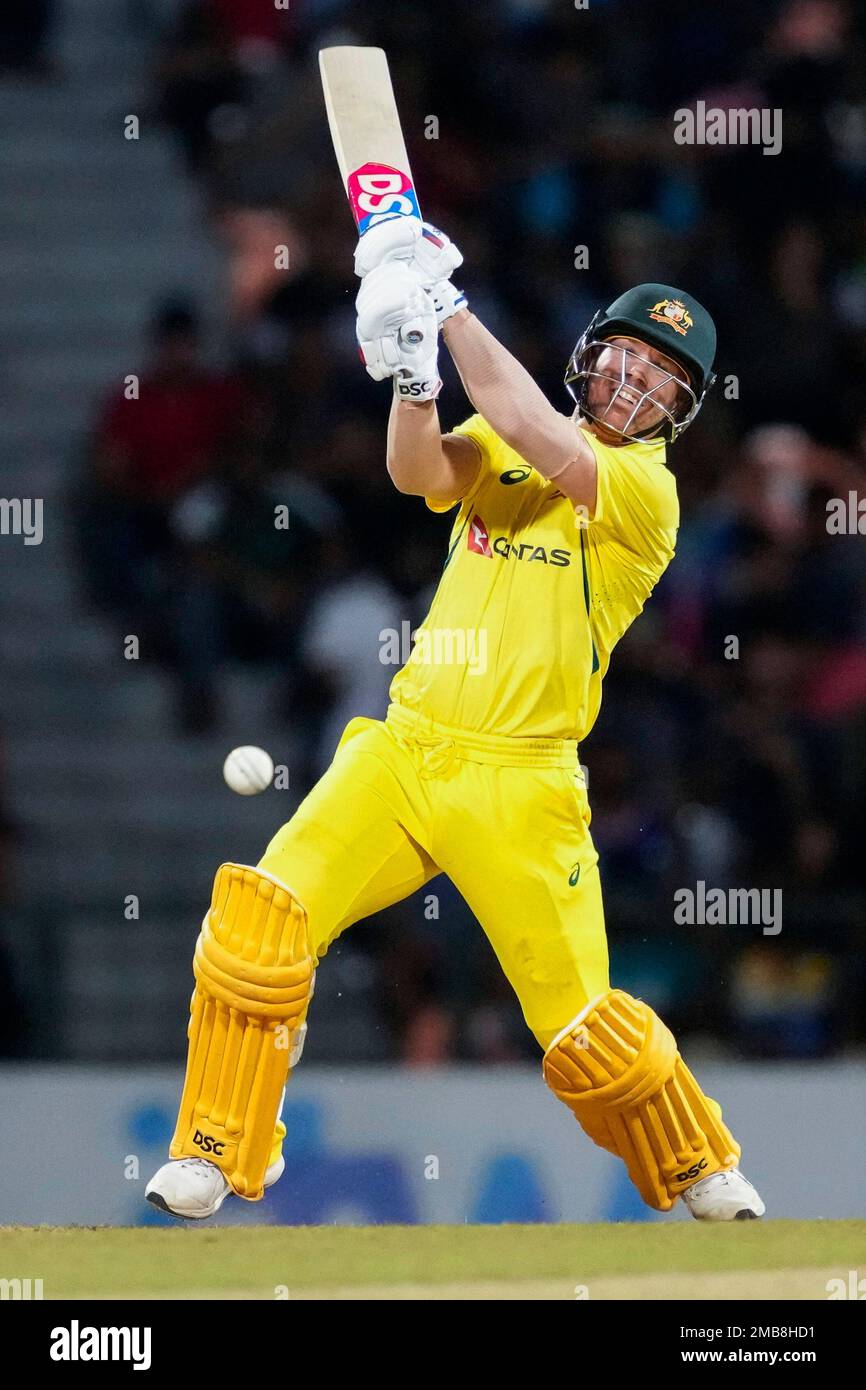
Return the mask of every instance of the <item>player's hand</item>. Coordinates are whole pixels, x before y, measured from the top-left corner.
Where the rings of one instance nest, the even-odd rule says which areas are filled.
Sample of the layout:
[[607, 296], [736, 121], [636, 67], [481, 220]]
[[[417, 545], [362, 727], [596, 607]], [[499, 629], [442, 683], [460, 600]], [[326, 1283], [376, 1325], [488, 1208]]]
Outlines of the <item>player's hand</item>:
[[442, 324], [460, 309], [468, 306], [466, 294], [452, 284], [450, 276], [463, 262], [463, 257], [459, 250], [446, 234], [431, 224], [424, 222], [422, 234], [415, 242], [411, 265], [421, 285], [431, 293], [436, 311], [437, 325], [441, 328]]
[[465, 293], [453, 285], [449, 279], [437, 281], [429, 292], [432, 298], [438, 328], [441, 328], [445, 321], [454, 315], [461, 309], [468, 308], [468, 300]]
[[418, 217], [397, 215], [378, 223], [365, 232], [359, 239], [354, 256], [355, 274], [362, 279], [372, 270], [383, 264], [397, 260], [409, 261], [413, 259], [416, 244], [423, 234], [423, 225]]
[[444, 232], [427, 222], [421, 223], [416, 217], [396, 216], [376, 224], [360, 237], [354, 256], [355, 272], [361, 279], [372, 270], [389, 261], [400, 260], [413, 262], [417, 269], [419, 281], [423, 287], [429, 289], [440, 280], [447, 279], [463, 262], [462, 253]]
[[360, 238], [355, 255], [355, 273], [362, 277], [378, 266], [389, 262], [398, 261], [410, 265], [420, 286], [433, 294], [439, 326], [460, 309], [468, 306], [465, 294], [450, 283], [450, 276], [463, 262], [462, 254], [446, 234], [428, 222], [421, 223], [415, 217], [397, 217], [375, 225]]
[[404, 261], [391, 261], [374, 268], [365, 276], [356, 300], [358, 314], [357, 337], [368, 373], [377, 381], [393, 376], [395, 394], [402, 398], [416, 401], [434, 399], [442, 388], [438, 370], [438, 346], [436, 314], [431, 297], [420, 285], [410, 266]]
[[463, 264], [463, 256], [453, 241], [442, 231], [429, 223], [423, 222], [420, 236], [415, 240], [412, 261], [424, 288], [431, 289], [440, 281], [448, 279], [454, 271]]

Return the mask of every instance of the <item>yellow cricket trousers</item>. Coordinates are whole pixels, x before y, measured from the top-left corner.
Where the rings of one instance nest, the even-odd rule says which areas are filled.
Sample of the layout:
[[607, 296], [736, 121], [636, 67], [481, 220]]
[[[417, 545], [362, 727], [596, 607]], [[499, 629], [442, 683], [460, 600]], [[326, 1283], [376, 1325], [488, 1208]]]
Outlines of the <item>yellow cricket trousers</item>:
[[270, 843], [258, 866], [283, 881], [307, 912], [311, 953], [318, 964], [331, 942], [351, 924], [408, 896], [442, 871], [448, 875], [483, 928], [521, 1004], [526, 1023], [544, 1049], [590, 1000], [609, 988], [608, 960], [597, 858], [589, 830], [590, 812], [575, 741], [480, 735], [438, 724], [396, 705], [390, 705], [385, 722], [359, 717], [348, 724], [329, 769]]

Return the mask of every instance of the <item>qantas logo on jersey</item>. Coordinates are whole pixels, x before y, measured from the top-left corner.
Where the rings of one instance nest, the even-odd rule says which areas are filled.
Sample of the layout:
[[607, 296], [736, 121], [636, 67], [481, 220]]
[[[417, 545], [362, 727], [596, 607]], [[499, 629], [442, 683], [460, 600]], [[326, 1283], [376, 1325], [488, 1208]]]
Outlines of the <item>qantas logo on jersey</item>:
[[492, 558], [492, 551], [490, 547], [488, 531], [481, 518], [476, 513], [471, 520], [467, 538], [468, 549], [476, 553]]
[[549, 550], [542, 546], [530, 542], [514, 543], [504, 536], [498, 536], [492, 539], [486, 526], [481, 517], [476, 513], [472, 517], [467, 534], [467, 548], [473, 552], [492, 559], [495, 555], [505, 558], [539, 562], [557, 567], [568, 567], [571, 563], [571, 551], [559, 548]]

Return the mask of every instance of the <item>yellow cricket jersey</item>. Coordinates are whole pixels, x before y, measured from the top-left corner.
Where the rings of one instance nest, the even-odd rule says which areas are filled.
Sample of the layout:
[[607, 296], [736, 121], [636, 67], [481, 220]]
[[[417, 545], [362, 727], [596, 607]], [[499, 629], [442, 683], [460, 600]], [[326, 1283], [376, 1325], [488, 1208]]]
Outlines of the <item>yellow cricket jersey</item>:
[[[481, 449], [482, 468], [470, 493], [460, 503], [442, 576], [427, 619], [417, 632], [411, 657], [391, 684], [391, 700], [436, 721], [475, 732], [527, 737], [584, 738], [595, 723], [601, 700], [601, 687], [613, 647], [637, 615], [674, 554], [679, 511], [675, 480], [665, 463], [665, 444], [656, 440], [612, 448], [585, 431], [598, 463], [598, 499], [593, 520], [578, 517], [570, 500], [508, 447], [480, 415], [474, 415], [454, 432], [471, 437]], [[457, 504], [427, 501], [433, 511], [446, 511]]]

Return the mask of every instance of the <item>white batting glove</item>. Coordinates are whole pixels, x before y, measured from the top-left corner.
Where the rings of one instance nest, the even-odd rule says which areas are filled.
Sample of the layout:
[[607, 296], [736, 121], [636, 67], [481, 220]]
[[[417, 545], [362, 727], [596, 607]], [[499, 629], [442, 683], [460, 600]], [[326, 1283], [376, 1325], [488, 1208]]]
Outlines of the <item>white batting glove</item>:
[[468, 308], [468, 300], [466, 294], [461, 290], [454, 286], [450, 280], [446, 279], [437, 282], [429, 292], [433, 301], [434, 309], [436, 315], [437, 327], [441, 328], [445, 321], [451, 317], [461, 309]]
[[393, 260], [378, 266], [365, 275], [356, 300], [358, 314], [357, 336], [366, 369], [375, 381], [393, 377], [395, 396], [416, 401], [435, 399], [441, 388], [438, 366], [438, 344], [436, 315], [431, 296], [422, 288], [409, 265], [404, 260]]
[[360, 237], [354, 255], [355, 274], [362, 279], [372, 270], [385, 263], [396, 260], [412, 261], [416, 244], [423, 234], [423, 225], [417, 217], [404, 215], [390, 218], [373, 226]]
[[412, 268], [418, 276], [420, 284], [433, 295], [438, 327], [460, 309], [469, 306], [465, 294], [451, 283], [450, 275], [463, 264], [463, 255], [446, 234], [431, 224], [424, 222], [421, 236], [415, 241]]
[[419, 277], [425, 288], [431, 289], [437, 282], [446, 279], [463, 264], [463, 257], [458, 248], [444, 232], [426, 221], [422, 226], [421, 234], [414, 243], [413, 262], [419, 273]]
[[420, 286], [434, 295], [438, 327], [456, 312], [468, 304], [465, 294], [450, 283], [450, 275], [463, 264], [463, 256], [455, 244], [439, 229], [429, 223], [421, 223], [415, 217], [397, 217], [376, 225], [360, 238], [355, 254], [355, 273], [361, 277], [380, 265], [397, 260], [410, 264]]

